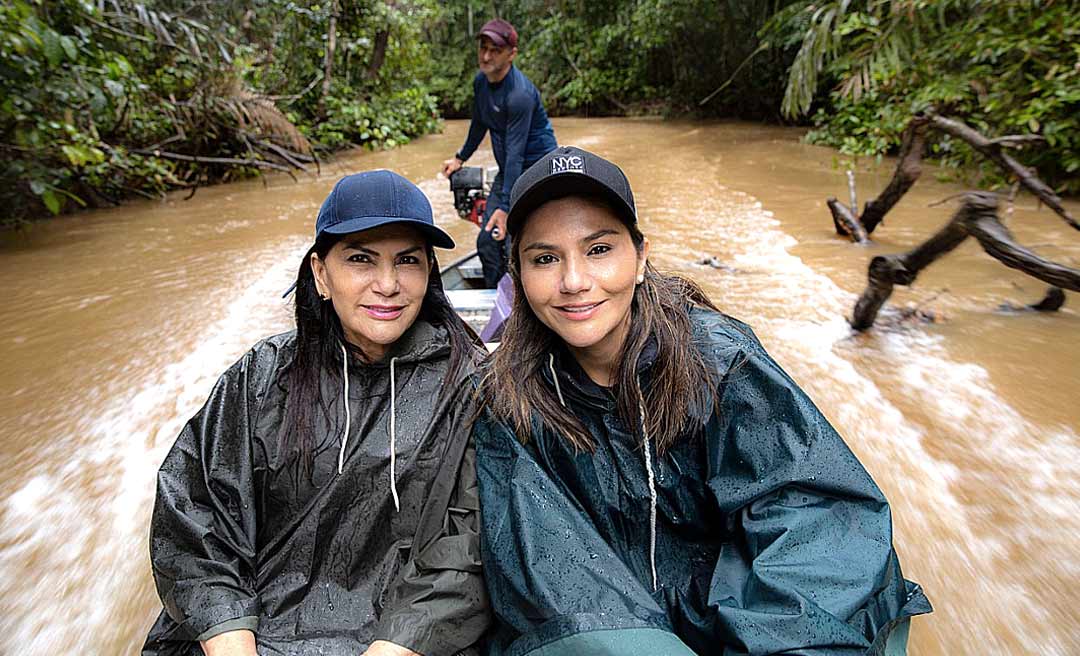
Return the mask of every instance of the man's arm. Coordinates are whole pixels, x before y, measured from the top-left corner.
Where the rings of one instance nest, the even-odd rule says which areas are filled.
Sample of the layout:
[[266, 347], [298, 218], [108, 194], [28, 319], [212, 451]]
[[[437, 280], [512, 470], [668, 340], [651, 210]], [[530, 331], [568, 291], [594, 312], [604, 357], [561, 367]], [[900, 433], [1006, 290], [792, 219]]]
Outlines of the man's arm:
[[468, 160], [479, 146], [487, 132], [487, 128], [481, 119], [481, 114], [479, 110], [481, 77], [479, 76], [473, 81], [474, 93], [472, 115], [469, 131], [465, 142], [459, 151], [455, 154], [455, 158], [463, 163]]

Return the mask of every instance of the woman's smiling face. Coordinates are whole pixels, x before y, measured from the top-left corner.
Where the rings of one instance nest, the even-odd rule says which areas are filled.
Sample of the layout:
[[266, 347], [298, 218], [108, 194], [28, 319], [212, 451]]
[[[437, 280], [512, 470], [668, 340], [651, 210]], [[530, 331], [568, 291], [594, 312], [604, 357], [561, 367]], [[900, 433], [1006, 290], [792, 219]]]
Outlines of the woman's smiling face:
[[639, 251], [634, 245], [628, 227], [606, 204], [586, 197], [567, 197], [545, 203], [528, 216], [518, 238], [521, 282], [530, 307], [539, 320], [560, 337], [592, 376], [585, 361], [615, 363], [628, 332], [631, 306], [636, 285], [644, 273], [649, 245], [646, 239]]
[[328, 296], [340, 321], [347, 340], [360, 348], [371, 361], [381, 360], [387, 349], [412, 325], [419, 313], [426, 293], [430, 272], [427, 242], [416, 229], [398, 224], [390, 224], [361, 232], [346, 235], [331, 248], [324, 259], [312, 254], [311, 263], [318, 291], [324, 298]]

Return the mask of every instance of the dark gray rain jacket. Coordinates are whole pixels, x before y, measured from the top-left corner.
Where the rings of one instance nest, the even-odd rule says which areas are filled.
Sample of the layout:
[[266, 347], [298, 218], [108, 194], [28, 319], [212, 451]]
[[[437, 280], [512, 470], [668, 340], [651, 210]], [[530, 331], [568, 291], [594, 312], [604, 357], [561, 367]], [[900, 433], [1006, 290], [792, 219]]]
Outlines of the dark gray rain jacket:
[[[316, 412], [317, 436], [312, 479], [299, 475], [294, 458], [277, 449], [289, 388], [282, 371], [295, 352], [295, 332], [264, 339], [221, 377], [201, 411], [188, 422], [161, 467], [151, 530], [151, 554], [154, 576], [164, 609], [148, 636], [143, 655], [202, 656], [198, 640], [229, 629], [253, 629], [261, 656], [360, 655], [374, 639], [390, 640], [427, 656], [452, 655], [474, 643], [487, 626], [487, 601], [480, 572], [475, 458], [466, 429], [472, 413], [467, 387], [454, 380], [453, 392], [440, 397], [451, 353], [445, 329], [418, 320], [379, 364], [367, 365], [350, 356], [348, 365], [349, 435], [342, 452], [342, 433], [346, 422], [342, 368], [323, 372], [321, 383], [327, 407]], [[393, 481], [391, 480], [391, 435], [394, 441]]]
[[[610, 392], [592, 383], [565, 350], [542, 373], [592, 435], [596, 452], [576, 452], [567, 440], [545, 428], [525, 446], [508, 426], [485, 413], [474, 426], [481, 497], [484, 572], [498, 625], [488, 653], [509, 656], [562, 654], [843, 655], [891, 653], [907, 634], [906, 618], [932, 610], [920, 587], [904, 579], [893, 545], [889, 504], [866, 471], [812, 402], [765, 352], [748, 327], [716, 313], [695, 308], [692, 315], [697, 345], [717, 373], [716, 405], [695, 421], [698, 428], [660, 456], [637, 427], [622, 424]], [[651, 357], [646, 350], [638, 369], [647, 398]]]

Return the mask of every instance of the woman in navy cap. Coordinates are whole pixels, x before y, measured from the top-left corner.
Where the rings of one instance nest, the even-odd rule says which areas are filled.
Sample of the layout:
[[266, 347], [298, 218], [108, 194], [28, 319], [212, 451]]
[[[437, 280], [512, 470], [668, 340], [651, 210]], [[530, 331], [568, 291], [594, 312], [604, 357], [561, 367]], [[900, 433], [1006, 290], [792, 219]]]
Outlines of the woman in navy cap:
[[812, 402], [766, 353], [749, 327], [719, 312], [698, 286], [684, 278], [660, 274], [649, 262], [649, 242], [639, 230], [630, 185], [618, 166], [578, 148], [558, 148], [524, 173], [513, 189], [507, 226], [512, 243], [510, 269], [516, 289], [513, 311], [480, 386], [486, 406], [474, 428], [481, 502], [484, 570], [496, 626], [489, 653], [508, 656], [570, 654], [892, 654], [903, 650], [910, 616], [931, 610], [919, 586], [904, 579], [891, 542], [891, 511], [881, 491]]
[[437, 654], [452, 655], [472, 645], [487, 626], [486, 598], [478, 566], [478, 524], [474, 456], [466, 431], [471, 412], [461, 383], [473, 370], [478, 354], [476, 341], [452, 309], [442, 290], [433, 247], [453, 248], [452, 238], [434, 224], [429, 202], [416, 186], [390, 171], [375, 171], [347, 176], [336, 184], [319, 211], [314, 243], [300, 265], [295, 285], [295, 330], [260, 341], [221, 377], [202, 409], [188, 422], [161, 466], [151, 532], [152, 569], [164, 609], [150, 633], [142, 653], [193, 656]]

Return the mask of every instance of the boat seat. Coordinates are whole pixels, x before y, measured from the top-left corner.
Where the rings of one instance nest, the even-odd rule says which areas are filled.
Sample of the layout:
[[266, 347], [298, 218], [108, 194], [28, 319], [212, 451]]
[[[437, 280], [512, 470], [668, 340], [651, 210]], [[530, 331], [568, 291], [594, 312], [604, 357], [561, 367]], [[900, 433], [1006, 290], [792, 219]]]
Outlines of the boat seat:
[[452, 289], [446, 290], [446, 294], [456, 312], [490, 312], [495, 302], [497, 290], [493, 289]]

